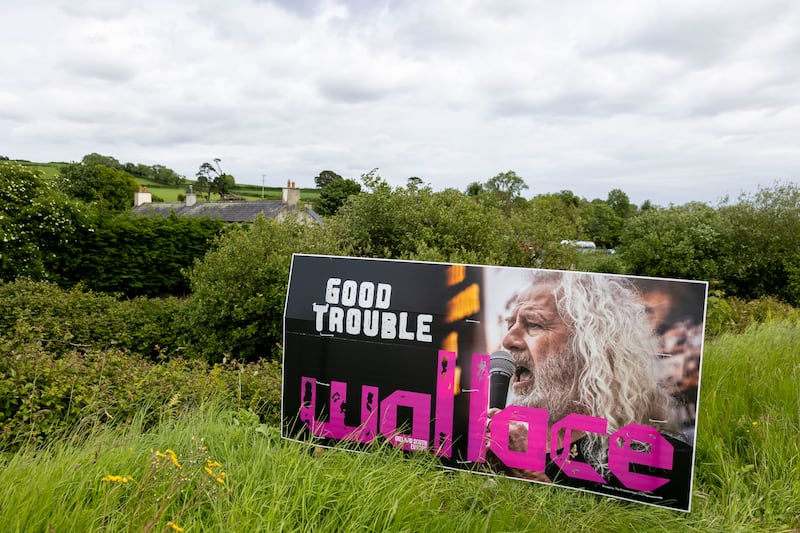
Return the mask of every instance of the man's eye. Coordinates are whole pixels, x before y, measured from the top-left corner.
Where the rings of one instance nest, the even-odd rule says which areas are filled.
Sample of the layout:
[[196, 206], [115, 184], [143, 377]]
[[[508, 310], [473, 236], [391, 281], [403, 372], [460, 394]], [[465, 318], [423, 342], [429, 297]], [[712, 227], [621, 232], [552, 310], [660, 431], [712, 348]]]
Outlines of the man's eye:
[[529, 331], [532, 330], [537, 330], [542, 328], [542, 326], [540, 323], [533, 321], [527, 321], [526, 319], [525, 324], [525, 329]]

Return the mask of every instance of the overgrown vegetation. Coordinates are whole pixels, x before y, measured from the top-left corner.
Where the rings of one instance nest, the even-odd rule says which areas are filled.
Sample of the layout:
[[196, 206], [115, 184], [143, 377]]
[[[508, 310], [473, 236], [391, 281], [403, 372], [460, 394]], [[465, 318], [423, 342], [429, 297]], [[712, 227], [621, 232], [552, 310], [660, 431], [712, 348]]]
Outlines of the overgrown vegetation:
[[179, 358], [155, 362], [118, 348], [94, 348], [71, 341], [68, 334], [65, 339], [45, 339], [21, 321], [12, 335], [0, 334], [0, 451], [16, 450], [22, 446], [46, 444], [72, 435], [78, 438], [101, 427], [112, 426], [127, 426], [136, 421], [140, 428], [147, 429], [212, 400], [224, 403], [229, 409], [240, 410], [245, 417], [275, 423], [278, 419], [280, 400], [280, 370], [278, 364], [265, 359], [257, 363], [244, 363], [226, 360], [212, 366], [202, 361]]
[[[387, 447], [375, 447], [370, 454], [318, 449], [309, 444], [280, 441], [277, 427], [265, 424], [231, 395], [232, 383], [223, 384], [224, 378], [240, 371], [218, 371], [219, 382], [192, 399], [153, 396], [112, 419], [102, 412], [75, 427], [66, 439], [48, 439], [44, 446], [27, 445], [0, 456], [0, 468], [8, 481], [0, 489], [0, 521], [6, 530], [169, 531], [169, 523], [186, 531], [439, 531], [455, 528], [459, 531], [792, 531], [800, 527], [800, 456], [796, 436], [800, 430], [800, 371], [795, 356], [800, 334], [797, 322], [777, 321], [750, 327], [743, 334], [719, 336], [706, 345], [692, 512], [685, 514], [543, 485], [440, 469], [433, 455], [406, 455]], [[185, 381], [199, 374], [170, 365], [172, 387], [186, 387]], [[154, 370], [144, 380], [146, 392], [151, 380], [163, 384], [166, 376]], [[125, 380], [123, 368], [107, 368], [104, 376]]]

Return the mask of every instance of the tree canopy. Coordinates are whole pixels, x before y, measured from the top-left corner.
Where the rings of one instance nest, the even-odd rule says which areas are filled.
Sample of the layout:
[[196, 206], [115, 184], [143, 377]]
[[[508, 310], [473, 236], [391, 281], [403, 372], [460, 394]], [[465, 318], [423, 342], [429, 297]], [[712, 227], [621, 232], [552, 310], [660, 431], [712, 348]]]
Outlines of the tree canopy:
[[321, 215], [326, 216], [334, 215], [350, 196], [357, 194], [361, 192], [361, 186], [356, 181], [339, 177], [328, 182], [323, 186], [319, 196], [319, 201], [316, 207], [316, 211]]
[[322, 189], [329, 183], [334, 180], [339, 179], [344, 179], [340, 175], [330, 170], [323, 170], [314, 179], [317, 188]]
[[58, 180], [61, 190], [73, 197], [88, 203], [95, 204], [98, 208], [112, 212], [121, 212], [133, 205], [133, 195], [137, 187], [135, 179], [124, 170], [91, 162], [91, 157], [88, 163], [71, 163], [61, 168]]

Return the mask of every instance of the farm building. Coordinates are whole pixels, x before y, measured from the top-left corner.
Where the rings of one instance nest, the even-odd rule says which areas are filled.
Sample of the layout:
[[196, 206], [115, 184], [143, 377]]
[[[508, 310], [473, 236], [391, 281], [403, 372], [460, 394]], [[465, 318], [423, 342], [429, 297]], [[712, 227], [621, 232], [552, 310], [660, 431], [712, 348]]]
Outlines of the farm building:
[[152, 196], [144, 187], [134, 194], [134, 205], [131, 212], [138, 215], [167, 217], [173, 212], [180, 217], [188, 217], [217, 219], [230, 223], [236, 223], [253, 222], [260, 214], [266, 218], [280, 221], [289, 216], [297, 216], [300, 221], [306, 223], [322, 223], [321, 217], [310, 208], [300, 209], [300, 191], [291, 180], [282, 191], [282, 200], [227, 201], [198, 202], [196, 194], [192, 192], [188, 193], [184, 202], [152, 202]]

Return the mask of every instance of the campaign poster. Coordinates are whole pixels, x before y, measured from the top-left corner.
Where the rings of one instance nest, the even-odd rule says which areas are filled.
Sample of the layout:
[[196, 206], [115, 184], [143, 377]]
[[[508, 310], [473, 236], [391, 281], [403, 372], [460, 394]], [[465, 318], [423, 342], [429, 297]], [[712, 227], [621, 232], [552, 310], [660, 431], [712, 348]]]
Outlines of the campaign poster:
[[344, 440], [366, 450], [375, 442], [387, 442], [406, 451], [436, 454], [444, 467], [555, 485], [682, 511], [690, 511], [697, 409], [707, 290], [705, 282], [534, 269], [306, 255], [294, 255], [292, 261], [284, 319], [282, 437], [332, 446]]

